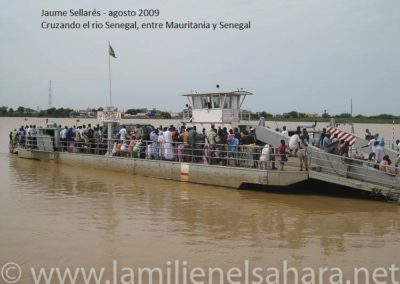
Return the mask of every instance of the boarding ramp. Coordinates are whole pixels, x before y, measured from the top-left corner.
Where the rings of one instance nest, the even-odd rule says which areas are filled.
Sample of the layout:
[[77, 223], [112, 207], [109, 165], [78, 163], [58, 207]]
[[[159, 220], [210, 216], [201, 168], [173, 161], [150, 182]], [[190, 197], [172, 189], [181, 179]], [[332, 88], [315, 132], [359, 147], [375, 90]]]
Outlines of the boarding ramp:
[[[400, 195], [400, 177], [397, 173], [395, 167], [389, 167], [392, 171], [392, 173], [383, 172], [373, 168], [373, 164], [368, 161], [349, 158], [328, 153], [316, 147], [309, 145], [307, 148], [307, 155], [309, 174], [310, 179], [318, 180], [344, 186], [363, 191], [369, 192], [372, 194], [382, 194], [386, 196], [394, 196], [398, 198]], [[278, 147], [282, 139], [288, 142], [288, 137], [274, 130], [260, 126], [255, 126], [255, 132], [257, 140], [273, 145], [274, 147]], [[357, 137], [353, 145], [360, 150], [360, 145], [363, 146], [367, 144], [366, 140]], [[362, 148], [366, 154], [370, 154], [368, 148]], [[352, 139], [349, 135], [348, 139]]]
[[[370, 154], [371, 150], [368, 145], [369, 141], [358, 136], [345, 131], [339, 128], [333, 127], [331, 126], [327, 128], [327, 132], [331, 134], [331, 135], [336, 134], [338, 134], [338, 139], [343, 139], [349, 142], [351, 147], [356, 150], [360, 152], [366, 157]], [[394, 150], [389, 148], [390, 147], [385, 147], [384, 150], [385, 152], [393, 162], [396, 161], [398, 153]]]
[[256, 125], [255, 130], [256, 139], [262, 142], [267, 143], [271, 145], [276, 148], [281, 144], [280, 142], [282, 139], [285, 140], [287, 146], [288, 145], [289, 137], [281, 133], [269, 128], [267, 128], [263, 126], [257, 126]]
[[382, 194], [388, 196], [400, 196], [400, 177], [395, 168], [393, 167], [388, 167], [386, 172], [373, 168], [373, 164], [367, 161], [354, 159], [327, 153], [319, 149], [313, 147], [308, 149], [309, 174], [309, 178], [337, 184], [376, 194]]

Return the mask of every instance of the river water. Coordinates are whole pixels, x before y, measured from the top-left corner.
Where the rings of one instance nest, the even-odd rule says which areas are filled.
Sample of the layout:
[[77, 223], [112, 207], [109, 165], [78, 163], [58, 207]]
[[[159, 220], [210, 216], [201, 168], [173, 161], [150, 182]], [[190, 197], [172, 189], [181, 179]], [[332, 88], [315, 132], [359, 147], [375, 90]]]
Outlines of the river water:
[[[162, 180], [36, 161], [20, 159], [7, 153], [8, 134], [9, 129], [22, 123], [21, 119], [0, 118], [0, 132], [3, 137], [0, 158], [0, 267], [9, 262], [16, 262], [22, 268], [22, 276], [18, 283], [33, 283], [30, 268], [70, 267], [107, 268], [106, 275], [111, 277], [114, 259], [121, 266], [132, 267], [168, 267], [168, 261], [179, 261], [190, 268], [219, 267], [225, 271], [233, 267], [243, 268], [246, 261], [253, 267], [269, 268], [275, 267], [281, 271], [286, 260], [289, 267], [301, 268], [337, 267], [350, 277], [354, 267], [366, 267], [371, 271], [381, 267], [387, 269], [392, 265], [400, 267], [400, 206], [385, 202], [313, 195], [292, 195], [238, 190]], [[290, 283], [294, 283], [295, 275], [289, 274]], [[396, 272], [396, 280], [400, 282], [400, 272]], [[284, 283], [282, 277], [278, 283]]]

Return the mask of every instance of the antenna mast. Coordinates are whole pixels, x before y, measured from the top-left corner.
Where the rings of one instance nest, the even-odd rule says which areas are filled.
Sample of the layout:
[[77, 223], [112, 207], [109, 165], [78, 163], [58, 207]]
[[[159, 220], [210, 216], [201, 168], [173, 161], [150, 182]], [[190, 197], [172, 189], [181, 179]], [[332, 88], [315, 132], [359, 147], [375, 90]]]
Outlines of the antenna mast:
[[49, 82], [49, 87], [48, 102], [48, 109], [52, 108], [53, 107], [52, 100], [52, 92], [51, 83], [51, 79]]
[[351, 108], [350, 113], [352, 118], [353, 116], [353, 108], [352, 97], [350, 100], [351, 107], [350, 105]]

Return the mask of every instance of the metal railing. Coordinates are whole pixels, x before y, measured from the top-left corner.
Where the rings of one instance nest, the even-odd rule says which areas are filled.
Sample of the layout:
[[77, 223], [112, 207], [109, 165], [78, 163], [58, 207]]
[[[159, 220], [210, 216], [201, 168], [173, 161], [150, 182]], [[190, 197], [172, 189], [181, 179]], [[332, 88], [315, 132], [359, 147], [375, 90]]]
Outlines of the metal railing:
[[311, 148], [309, 148], [308, 151], [309, 170], [342, 177], [384, 186], [400, 190], [400, 178], [398, 165], [393, 166], [396, 161], [393, 161], [392, 165], [381, 166], [371, 161], [344, 157]]
[[[99, 139], [55, 139], [47, 134], [43, 136], [38, 136], [35, 143], [20, 143], [19, 147], [27, 149], [43, 151], [52, 151], [98, 155], [103, 155], [128, 158], [159, 160], [172, 161], [190, 163], [201, 163], [209, 165], [214, 165], [260, 169], [299, 170], [299, 164], [298, 159], [294, 157], [284, 160], [281, 154], [267, 153], [269, 154], [262, 153], [263, 147], [254, 145], [238, 145], [198, 143], [190, 145], [182, 142], [162, 142], [135, 140], [129, 140], [121, 141], [117, 139], [108, 140], [103, 138]], [[289, 152], [284, 157], [290, 156]]]

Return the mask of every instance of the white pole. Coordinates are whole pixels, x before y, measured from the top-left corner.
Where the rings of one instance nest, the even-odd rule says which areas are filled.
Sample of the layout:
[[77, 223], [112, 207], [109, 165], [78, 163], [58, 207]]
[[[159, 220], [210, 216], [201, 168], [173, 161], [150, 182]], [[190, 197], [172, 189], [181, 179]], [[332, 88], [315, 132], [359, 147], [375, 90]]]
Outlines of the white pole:
[[351, 100], [351, 117], [353, 117], [353, 110], [352, 97]]
[[392, 146], [393, 150], [397, 149], [395, 147], [395, 122], [393, 119], [393, 122], [392, 131], [393, 129], [392, 134], [393, 134], [392, 141]]
[[108, 122], [107, 131], [108, 129], [108, 147], [107, 145], [108, 150], [108, 152], [107, 150], [109, 156], [112, 156], [113, 141], [111, 141], [112, 137], [112, 123], [110, 122]]
[[110, 90], [109, 88], [110, 104], [110, 108], [112, 105], [112, 93], [111, 89], [112, 91], [111, 76], [111, 66], [110, 61], [111, 63], [110, 56], [111, 58], [110, 53], [110, 42], [108, 42], [108, 46], [109, 62], [109, 84]]

